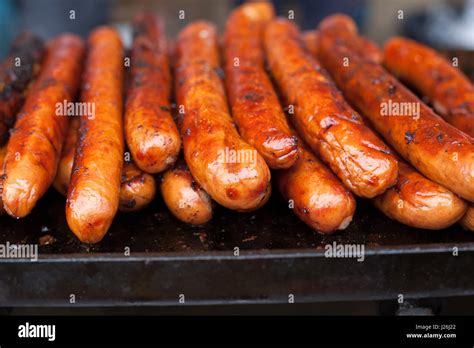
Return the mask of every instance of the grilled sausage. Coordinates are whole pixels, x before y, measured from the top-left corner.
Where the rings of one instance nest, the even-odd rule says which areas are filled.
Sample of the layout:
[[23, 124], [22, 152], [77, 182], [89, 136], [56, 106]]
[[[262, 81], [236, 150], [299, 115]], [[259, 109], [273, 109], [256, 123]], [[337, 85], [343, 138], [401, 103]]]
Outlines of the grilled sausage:
[[4, 181], [3, 168], [4, 160], [6, 155], [7, 147], [6, 145], [0, 147], [0, 215], [3, 215], [5, 212], [3, 204], [3, 200], [2, 200], [1, 196], [3, 189], [3, 179]]
[[373, 199], [374, 205], [386, 215], [391, 218], [402, 223], [413, 227], [434, 230], [446, 228], [460, 220], [465, 213], [467, 208], [466, 202], [461, 199], [456, 195], [442, 186], [426, 178], [411, 166], [403, 161], [399, 161], [399, 175], [397, 184], [393, 187], [389, 188], [385, 193]]
[[219, 75], [219, 62], [216, 29], [212, 24], [200, 21], [188, 25], [179, 35], [176, 47], [176, 87], [179, 113], [184, 111], [184, 116], [180, 124], [183, 142], [185, 159], [194, 178], [215, 201], [228, 208], [243, 211], [255, 210], [266, 202], [271, 192], [270, 172], [264, 160], [254, 148], [241, 139], [230, 117], [223, 85]]
[[132, 212], [140, 210], [147, 206], [154, 199], [156, 190], [156, 185], [154, 177], [138, 168], [133, 162], [125, 162], [122, 172], [120, 195], [119, 210], [122, 212]]
[[315, 30], [307, 30], [309, 31], [304, 31], [302, 34], [302, 39], [306, 48], [311, 54], [313, 57], [317, 57], [318, 51], [318, 41], [317, 43], [318, 37], [318, 32]]
[[80, 126], [80, 118], [74, 118], [70, 120], [65, 140], [63, 146], [62, 151], [58, 165], [55, 180], [54, 178], [53, 186], [58, 192], [65, 196], [67, 196], [68, 189], [75, 155], [78, 135], [78, 131]]
[[81, 117], [81, 123], [79, 131], [79, 139], [76, 151], [66, 206], [66, 216], [69, 227], [82, 242], [93, 243], [100, 241], [108, 230], [117, 211], [119, 203], [124, 147], [122, 117], [123, 49], [121, 41], [116, 31], [108, 27], [100, 27], [92, 32], [88, 39], [89, 48], [82, 88], [81, 97], [82, 102], [95, 104], [95, 117]]
[[150, 173], [158, 173], [170, 167], [176, 161], [180, 148], [180, 136], [171, 114], [170, 100], [171, 88], [171, 77], [168, 59], [168, 52], [163, 23], [153, 15], [143, 14], [136, 17], [133, 22], [134, 32], [134, 38], [131, 56], [131, 62], [130, 85], [127, 92], [127, 97], [124, 123], [126, 142], [136, 165], [143, 170]]
[[173, 214], [177, 218], [182, 221], [189, 224], [196, 225], [203, 224], [211, 220], [213, 213], [212, 201], [208, 195], [193, 178], [187, 166], [183, 160], [178, 160], [174, 167], [164, 173], [160, 187], [163, 199], [168, 208]]
[[226, 85], [233, 118], [237, 125], [242, 138], [256, 149], [265, 160], [270, 168], [276, 169], [287, 168], [294, 164], [298, 155], [296, 139], [292, 135], [278, 98], [264, 67], [263, 32], [266, 25], [274, 15], [272, 5], [268, 3], [246, 3], [233, 11], [228, 19], [224, 36], [224, 61]]
[[468, 78], [458, 69], [453, 66], [433, 49], [408, 39], [400, 38], [392, 38], [386, 44], [384, 50], [384, 65], [396, 76], [413, 87], [429, 99], [437, 113], [442, 116], [445, 120], [474, 138], [474, 86]]
[[[153, 200], [156, 190], [156, 186], [154, 177], [144, 172], [135, 166], [133, 162], [126, 162], [122, 170], [120, 194], [119, 210], [123, 212], [128, 212], [140, 210], [147, 205]], [[53, 185], [57, 191], [66, 196], [72, 171], [80, 123], [80, 119], [74, 118], [70, 122], [66, 139], [62, 151], [61, 157], [59, 162], [56, 176]]]
[[[399, 163], [399, 167], [397, 184], [389, 188], [382, 194], [373, 198], [373, 202], [378, 209], [391, 218], [404, 224], [418, 228], [431, 229], [442, 229], [447, 227], [459, 220], [467, 207], [465, 202], [444, 187], [426, 178], [412, 167], [397, 156]], [[366, 51], [371, 52], [375, 62], [377, 57], [381, 57], [381, 53], [377, 53], [378, 48], [374, 45], [366, 46]], [[313, 51], [307, 47], [310, 52]]]
[[329, 233], [339, 230], [345, 229], [351, 221], [356, 207], [356, 203], [353, 196], [332, 173], [326, 166], [315, 157], [301, 140], [299, 140], [299, 158], [294, 166], [288, 169], [275, 171], [277, 185], [284, 198], [288, 200], [292, 203], [295, 214], [303, 221], [316, 231], [322, 233]]
[[[345, 95], [370, 121], [375, 128], [396, 151], [427, 177], [470, 201], [474, 201], [474, 140], [443, 120], [379, 65], [359, 54], [361, 44], [355, 26], [349, 17], [340, 15], [326, 18], [320, 25], [319, 57]], [[390, 115], [393, 105], [404, 106], [407, 102], [413, 112], [400, 115]]]
[[5, 177], [2, 197], [5, 209], [9, 215], [19, 218], [27, 215], [32, 209], [54, 180], [64, 138], [66, 134], [68, 120], [58, 106], [71, 102], [75, 96], [78, 87], [84, 48], [84, 44], [80, 38], [71, 34], [63, 34], [54, 39], [49, 45], [47, 55], [42, 69], [38, 78], [33, 85], [19, 114], [12, 134], [8, 143], [7, 154], [5, 160]]
[[[435, 109], [446, 121], [467, 134], [474, 138], [474, 86], [469, 80], [459, 69], [455, 68], [439, 54], [430, 48], [408, 39], [400, 38], [393, 38], [386, 43], [384, 50], [384, 63], [388, 70], [417, 90], [429, 99]], [[474, 207], [472, 204], [465, 217], [461, 220], [461, 224], [467, 229], [474, 230]]]
[[9, 56], [0, 64], [0, 144], [4, 144], [7, 141], [9, 129], [13, 126], [17, 113], [23, 104], [27, 89], [31, 82], [40, 70], [41, 63], [44, 53], [44, 45], [42, 40], [31, 33], [23, 32], [15, 38], [10, 49]]
[[388, 147], [369, 129], [364, 125], [360, 116], [348, 105], [327, 75], [320, 67], [318, 63], [304, 47], [298, 30], [290, 21], [282, 19], [271, 22], [266, 30], [265, 45], [271, 70], [286, 100], [294, 110], [294, 122], [299, 133], [308, 144], [330, 167], [348, 188], [354, 193], [362, 197], [371, 198], [382, 193], [389, 187], [395, 184], [398, 170], [397, 161], [389, 152]]

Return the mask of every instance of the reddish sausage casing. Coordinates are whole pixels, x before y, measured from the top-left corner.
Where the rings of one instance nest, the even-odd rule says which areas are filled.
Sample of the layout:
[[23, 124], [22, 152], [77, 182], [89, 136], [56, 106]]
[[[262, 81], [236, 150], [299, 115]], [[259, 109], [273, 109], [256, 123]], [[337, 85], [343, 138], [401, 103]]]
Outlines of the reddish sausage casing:
[[296, 215], [312, 228], [321, 233], [329, 233], [339, 230], [345, 229], [351, 221], [356, 207], [356, 203], [353, 196], [324, 164], [319, 161], [310, 151], [302, 141], [299, 141], [299, 158], [294, 166], [288, 169], [277, 171], [274, 173], [278, 187], [285, 199], [292, 200], [294, 206], [293, 208]]
[[80, 76], [84, 51], [83, 41], [77, 36], [70, 34], [62, 34], [49, 43], [47, 53], [40, 74], [31, 89], [19, 114], [9, 141], [5, 161], [5, 177], [2, 197], [6, 211], [10, 215], [17, 218], [26, 216], [49, 187], [54, 179], [66, 131], [68, 119], [59, 106], [73, 101], [80, 81]]
[[171, 90], [171, 77], [168, 59], [168, 53], [163, 23], [152, 14], [143, 14], [136, 17], [133, 22], [134, 32], [134, 38], [131, 56], [130, 86], [128, 88], [124, 122], [126, 142], [136, 165], [143, 170], [150, 173], [158, 173], [170, 167], [176, 161], [180, 148], [180, 136], [171, 114], [170, 98]]
[[223, 85], [219, 73], [219, 60], [216, 30], [214, 26], [206, 22], [194, 22], [186, 27], [179, 35], [176, 46], [176, 86], [178, 109], [184, 116], [180, 125], [183, 141], [185, 160], [194, 178], [215, 201], [228, 208], [241, 211], [247, 211], [256, 209], [266, 202], [271, 192], [270, 172], [264, 160], [254, 148], [241, 139], [230, 117]]
[[[319, 46], [319, 57], [345, 95], [370, 121], [374, 127], [397, 152], [427, 177], [470, 201], [474, 201], [474, 140], [446, 122], [425, 105], [413, 94], [378, 64], [359, 53], [361, 45], [357, 31], [353, 30], [354, 25], [347, 25], [346, 22], [352, 22], [350, 18], [341, 15], [326, 18], [319, 26], [320, 35]], [[400, 110], [406, 110], [401, 114]]]
[[451, 64], [447, 60], [432, 49], [409, 39], [399, 38], [392, 38], [386, 44], [384, 50], [384, 64], [393, 74], [417, 89], [420, 93], [428, 98], [436, 110], [445, 120], [474, 138], [474, 86], [462, 72]]
[[396, 159], [390, 154], [387, 146], [368, 128], [364, 125], [361, 118], [347, 103], [318, 63], [304, 47], [298, 30], [289, 20], [279, 19], [271, 22], [267, 28], [265, 38], [266, 51], [272, 73], [290, 108], [288, 112], [303, 139], [336, 174], [352, 192], [362, 197], [371, 198], [382, 193], [389, 187], [395, 184], [398, 170]]
[[196, 225], [203, 224], [211, 220], [213, 213], [212, 201], [208, 195], [193, 178], [186, 164], [183, 160], [178, 160], [178, 162], [170, 169], [164, 173], [160, 186], [163, 199], [168, 208], [173, 214], [177, 218], [182, 221], [189, 224]]
[[298, 155], [296, 139], [292, 135], [282, 108], [265, 69], [265, 62], [263, 46], [263, 34], [266, 24], [274, 17], [272, 5], [268, 3], [247, 3], [235, 9], [231, 14], [228, 19], [224, 36], [225, 79], [233, 117], [243, 139], [256, 148], [271, 168], [276, 169], [287, 168], [294, 164]]
[[108, 27], [100, 27], [91, 33], [88, 40], [89, 49], [86, 64], [81, 96], [82, 102], [95, 104], [95, 115], [91, 117], [81, 117], [81, 124], [79, 132], [79, 141], [77, 146], [66, 206], [66, 216], [69, 227], [82, 242], [93, 243], [100, 241], [108, 230], [118, 209], [124, 148], [122, 118], [123, 50], [121, 41], [116, 31]]
[[[125, 162], [124, 166], [122, 170], [120, 196], [119, 211], [126, 212], [138, 211], [150, 203], [154, 197], [156, 189], [156, 184], [153, 176], [142, 171], [132, 162]], [[80, 119], [74, 117], [70, 122], [66, 139], [64, 143], [60, 160], [58, 166], [56, 177], [53, 184], [57, 191], [66, 196], [68, 190], [75, 154], [79, 128], [80, 124]]]

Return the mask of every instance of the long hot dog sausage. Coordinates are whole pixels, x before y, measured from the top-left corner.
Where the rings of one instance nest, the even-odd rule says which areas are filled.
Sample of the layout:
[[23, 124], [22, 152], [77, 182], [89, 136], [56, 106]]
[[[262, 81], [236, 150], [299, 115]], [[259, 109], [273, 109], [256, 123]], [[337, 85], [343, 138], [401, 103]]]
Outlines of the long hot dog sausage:
[[[122, 170], [120, 194], [119, 210], [123, 212], [130, 212], [140, 210], [150, 203], [154, 197], [156, 189], [156, 185], [154, 177], [144, 172], [140, 169], [131, 161], [125, 163]], [[70, 180], [75, 154], [80, 122], [79, 118], [73, 118], [70, 122], [66, 139], [62, 151], [61, 157], [59, 162], [56, 176], [53, 185], [57, 191], [66, 196]]]
[[271, 168], [276, 169], [287, 168], [294, 164], [297, 158], [297, 144], [289, 129], [285, 115], [265, 69], [265, 62], [263, 46], [263, 32], [267, 23], [271, 20], [274, 15], [272, 5], [268, 3], [246, 3], [233, 11], [227, 21], [224, 37], [224, 61], [226, 85], [233, 118], [243, 139], [256, 148]]
[[15, 122], [16, 114], [23, 104], [27, 89], [31, 82], [40, 70], [41, 62], [45, 51], [43, 41], [30, 32], [23, 32], [15, 38], [11, 46], [8, 57], [0, 64], [0, 144], [5, 143], [8, 137], [8, 132]]
[[474, 137], [474, 86], [471, 82], [460, 70], [456, 68], [437, 52], [430, 48], [411, 40], [399, 37], [390, 39], [384, 47], [384, 64], [390, 72], [426, 96], [432, 104], [436, 112], [440, 115], [449, 123], [473, 137]]
[[[436, 111], [448, 122], [474, 138], [474, 86], [466, 76], [435, 51], [428, 47], [408, 39], [400, 38], [393, 38], [386, 43], [384, 50], [384, 64], [390, 71], [429, 98]], [[467, 229], [474, 230], [473, 218], [474, 214], [474, 207], [472, 204], [461, 223]]]
[[158, 173], [170, 167], [176, 161], [180, 148], [180, 136], [171, 114], [170, 100], [171, 88], [171, 77], [168, 59], [168, 50], [162, 21], [150, 14], [143, 14], [136, 17], [133, 22], [134, 38], [131, 56], [131, 64], [130, 83], [128, 88], [124, 122], [126, 142], [136, 165], [143, 170], [150, 173]]
[[179, 35], [176, 46], [176, 87], [179, 113], [185, 113], [180, 125], [183, 141], [185, 160], [194, 178], [215, 201], [228, 208], [243, 211], [253, 210], [265, 203], [271, 193], [270, 172], [264, 160], [254, 148], [241, 139], [230, 117], [223, 84], [219, 75], [219, 60], [216, 30], [212, 24], [200, 21], [188, 25]]
[[89, 49], [86, 64], [81, 95], [81, 101], [95, 105], [95, 115], [91, 117], [81, 117], [81, 123], [79, 131], [79, 139], [76, 151], [66, 206], [66, 216], [69, 227], [82, 242], [93, 243], [100, 241], [108, 230], [117, 211], [119, 203], [124, 147], [122, 117], [123, 47], [120, 39], [116, 31], [108, 27], [100, 27], [92, 32], [88, 39]]
[[194, 225], [204, 224], [212, 218], [213, 210], [212, 201], [208, 195], [193, 178], [186, 164], [183, 160], [178, 160], [174, 167], [165, 172], [163, 175], [160, 187], [162, 196], [165, 203], [174, 216], [186, 223]]
[[5, 209], [9, 215], [17, 218], [26, 216], [32, 209], [54, 180], [64, 138], [66, 134], [68, 117], [64, 109], [58, 106], [71, 102], [75, 96], [79, 84], [84, 48], [83, 41], [77, 36], [70, 34], [62, 34], [49, 43], [48, 50], [41, 72], [31, 89], [19, 114], [9, 141], [5, 161], [5, 177], [2, 197]]
[[474, 201], [474, 140], [464, 133], [447, 123], [379, 65], [359, 54], [360, 46], [359, 36], [351, 19], [342, 15], [328, 17], [320, 24], [319, 57], [345, 95], [370, 121], [375, 128], [395, 150], [427, 177], [470, 201]]
[[[382, 194], [373, 198], [373, 202], [378, 209], [391, 218], [404, 224], [418, 228], [431, 229], [441, 229], [449, 226], [459, 220], [467, 207], [465, 202], [456, 195], [442, 186], [426, 178], [412, 167], [397, 156], [396, 153], [392, 152], [399, 162], [399, 167], [397, 183], [388, 189]], [[368, 46], [364, 44], [364, 48], [366, 52], [372, 52], [372, 58], [376, 61], [381, 61], [376, 57], [381, 57], [378, 47], [372, 44]], [[308, 49], [317, 55], [317, 48], [314, 50]]]
[[293, 120], [299, 133], [308, 144], [330, 167], [348, 188], [354, 193], [362, 197], [370, 198], [382, 193], [389, 187], [395, 184], [398, 170], [397, 161], [389, 152], [388, 147], [369, 129], [364, 125], [360, 116], [348, 105], [327, 75], [321, 68], [318, 63], [304, 47], [298, 29], [289, 20], [279, 19], [271, 22], [267, 28], [265, 38], [266, 51], [272, 73], [287, 102], [294, 111]]
[[301, 139], [299, 142], [299, 157], [295, 165], [288, 169], [276, 171], [274, 173], [278, 187], [283, 197], [289, 201], [296, 215], [303, 221], [315, 230], [321, 233], [329, 233], [339, 230], [345, 229], [351, 221], [356, 207], [356, 203], [353, 196], [327, 167], [311, 153]]

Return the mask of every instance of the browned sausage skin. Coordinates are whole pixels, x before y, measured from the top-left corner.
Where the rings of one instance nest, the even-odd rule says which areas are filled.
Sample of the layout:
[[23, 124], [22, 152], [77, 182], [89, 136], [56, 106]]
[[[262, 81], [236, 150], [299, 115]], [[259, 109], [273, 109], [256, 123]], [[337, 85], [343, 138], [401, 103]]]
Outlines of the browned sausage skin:
[[266, 51], [272, 73], [286, 101], [294, 110], [289, 113], [300, 135], [308, 144], [330, 167], [348, 188], [354, 193], [362, 197], [371, 198], [382, 193], [396, 182], [398, 169], [396, 160], [389, 152], [388, 147], [369, 129], [364, 125], [361, 118], [347, 103], [318, 63], [303, 46], [298, 29], [289, 20], [279, 19], [271, 22], [267, 28], [265, 38]]
[[174, 167], [165, 172], [163, 175], [160, 187], [163, 199], [168, 208], [176, 218], [186, 223], [194, 225], [203, 224], [211, 220], [213, 213], [212, 201], [208, 195], [193, 178], [184, 160], [178, 160]]
[[[372, 199], [375, 205], [379, 209], [386, 215], [395, 220], [407, 225], [419, 228], [430, 229], [440, 229], [445, 228], [458, 221], [467, 207], [465, 202], [450, 191], [428, 179], [418, 172], [411, 166], [396, 156], [399, 163], [398, 179], [396, 184], [388, 189], [382, 194]], [[377, 62], [377, 57], [381, 57], [381, 53], [378, 50], [377, 46], [363, 44], [367, 52], [372, 52], [372, 58]], [[317, 55], [317, 48], [313, 50], [307, 49]], [[365, 43], [370, 43], [366, 39]]]
[[[156, 189], [156, 184], [153, 176], [145, 173], [131, 162], [125, 162], [122, 172], [121, 181], [119, 210], [123, 212], [131, 212], [140, 210], [150, 203], [154, 197]], [[80, 121], [76, 118], [71, 120], [61, 156], [58, 166], [56, 177], [53, 184], [56, 190], [62, 194], [67, 195], [74, 159]]]
[[[390, 71], [429, 98], [435, 109], [445, 120], [472, 137], [474, 137], [474, 86], [464, 74], [458, 69], [453, 67], [446, 59], [430, 48], [408, 39], [400, 38], [393, 38], [386, 43], [384, 51], [384, 64]], [[467, 229], [474, 230], [474, 206], [471, 205], [461, 223]]]
[[288, 169], [276, 171], [274, 173], [278, 187], [284, 198], [288, 200], [293, 207], [295, 214], [303, 221], [319, 233], [329, 233], [339, 230], [345, 229], [351, 221], [356, 207], [356, 203], [354, 198], [351, 194], [325, 165], [316, 158], [305, 145], [301, 139], [299, 142], [299, 158], [294, 166]]
[[454, 67], [443, 57], [432, 49], [414, 41], [398, 37], [389, 40], [384, 47], [384, 64], [390, 72], [420, 92], [429, 99], [435, 109], [445, 120], [474, 138], [474, 86], [471, 82], [459, 69]]
[[296, 140], [291, 133], [282, 108], [265, 69], [265, 62], [263, 46], [263, 34], [265, 26], [274, 17], [272, 5], [268, 3], [247, 3], [233, 10], [228, 19], [224, 36], [224, 61], [226, 85], [233, 117], [243, 139], [256, 148], [271, 168], [276, 169], [288, 168], [295, 163], [298, 154]]
[[184, 111], [184, 116], [180, 125], [183, 141], [185, 160], [194, 178], [216, 202], [228, 208], [241, 211], [255, 210], [267, 201], [271, 191], [270, 172], [264, 160], [254, 148], [241, 139], [230, 117], [223, 85], [219, 75], [219, 60], [216, 30], [212, 24], [203, 21], [190, 24], [179, 34], [176, 46], [176, 88], [179, 113]]
[[36, 203], [47, 190], [54, 180], [63, 142], [66, 134], [68, 118], [59, 112], [58, 105], [65, 103], [72, 102], [79, 84], [84, 48], [84, 44], [80, 38], [71, 34], [62, 34], [49, 43], [48, 51], [41, 72], [33, 85], [19, 114], [9, 141], [5, 161], [5, 177], [2, 197], [6, 211], [10, 215], [18, 218], [26, 216], [33, 208]]
[[29, 32], [23, 32], [16, 37], [11, 46], [8, 57], [0, 64], [0, 145], [5, 143], [8, 138], [8, 131], [13, 126], [16, 116], [24, 101], [28, 88], [40, 69], [41, 63], [45, 50], [43, 42], [40, 38]]
[[[370, 121], [374, 127], [390, 145], [424, 175], [470, 201], [474, 201], [474, 140], [444, 121], [392, 76], [379, 65], [359, 54], [361, 43], [358, 35], [347, 22], [352, 23], [351, 19], [345, 16], [330, 16], [320, 24], [319, 57], [345, 95]], [[409, 105], [409, 113], [392, 115], [390, 105]]]
[[156, 188], [155, 178], [151, 175], [142, 171], [132, 162], [125, 162], [122, 172], [120, 194], [119, 210], [122, 212], [134, 212], [142, 209], [152, 202], [155, 196]]
[[88, 40], [89, 48], [82, 88], [81, 101], [95, 105], [95, 117], [81, 117], [81, 125], [79, 131], [79, 139], [76, 151], [66, 206], [66, 216], [69, 227], [82, 242], [93, 243], [100, 241], [104, 236], [110, 226], [118, 208], [120, 191], [124, 148], [122, 119], [123, 49], [121, 41], [116, 31], [108, 27], [100, 27], [91, 33]]
[[142, 14], [135, 17], [133, 22], [134, 32], [134, 38], [131, 57], [130, 85], [128, 89], [124, 122], [126, 142], [136, 165], [143, 170], [150, 173], [158, 173], [172, 166], [176, 159], [180, 150], [180, 136], [171, 114], [170, 98], [171, 90], [171, 77], [168, 59], [168, 50], [162, 21], [151, 14]]

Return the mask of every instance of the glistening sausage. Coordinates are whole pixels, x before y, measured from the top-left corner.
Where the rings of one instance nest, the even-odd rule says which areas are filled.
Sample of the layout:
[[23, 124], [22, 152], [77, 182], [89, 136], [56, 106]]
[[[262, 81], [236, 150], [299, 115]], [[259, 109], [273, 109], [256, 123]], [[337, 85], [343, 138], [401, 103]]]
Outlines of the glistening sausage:
[[379, 65], [359, 54], [361, 43], [354, 24], [350, 18], [341, 15], [325, 19], [320, 25], [319, 56], [323, 64], [329, 71], [350, 102], [358, 108], [370, 121], [374, 127], [396, 151], [400, 154], [424, 175], [470, 201], [474, 201], [474, 140], [464, 133], [447, 123]]
[[254, 148], [241, 139], [230, 117], [223, 84], [219, 75], [219, 61], [216, 30], [212, 24], [203, 21], [193, 23], [184, 28], [178, 37], [176, 48], [176, 88], [179, 113], [185, 112], [180, 125], [183, 141], [185, 160], [194, 178], [215, 201], [228, 208], [243, 211], [255, 210], [267, 201], [271, 191], [270, 172], [264, 160]]
[[240, 134], [245, 141], [254, 146], [270, 167], [274, 169], [288, 168], [294, 164], [298, 155], [296, 139], [292, 136], [282, 108], [264, 66], [265, 62], [263, 46], [263, 34], [265, 27], [274, 15], [272, 5], [268, 3], [247, 3], [235, 9], [228, 18], [224, 36], [224, 60], [226, 85], [233, 118], [238, 126]]
[[150, 14], [143, 14], [134, 18], [133, 24], [134, 32], [134, 38], [131, 56], [131, 70], [125, 110], [125, 118], [124, 122], [126, 142], [136, 165], [141, 169], [150, 173], [158, 173], [170, 167], [176, 161], [180, 148], [180, 136], [171, 114], [170, 100], [171, 86], [171, 77], [168, 59], [167, 45], [162, 21]]
[[118, 209], [124, 148], [122, 117], [123, 51], [122, 43], [116, 31], [108, 27], [100, 27], [92, 32], [88, 39], [89, 48], [82, 88], [81, 101], [95, 105], [95, 115], [91, 117], [81, 117], [81, 125], [79, 131], [79, 141], [77, 146], [66, 206], [66, 216], [69, 227], [82, 242], [93, 243], [100, 241], [108, 230]]
[[160, 187], [163, 199], [168, 208], [176, 218], [186, 223], [194, 225], [204, 224], [212, 218], [213, 210], [212, 201], [208, 195], [193, 178], [187, 166], [183, 160], [178, 160], [174, 167], [165, 172], [163, 175]]
[[288, 200], [290, 206], [298, 217], [317, 232], [324, 233], [329, 233], [339, 230], [345, 229], [351, 221], [356, 207], [356, 203], [353, 196], [324, 164], [313, 155], [303, 142], [299, 140], [299, 158], [294, 166], [288, 169], [276, 171], [274, 173], [278, 187], [284, 198]]
[[265, 41], [267, 55], [272, 73], [290, 108], [289, 112], [301, 136], [352, 192], [362, 197], [371, 198], [382, 193], [396, 182], [398, 169], [396, 160], [389, 152], [388, 147], [369, 129], [364, 125], [361, 118], [347, 103], [318, 63], [304, 47], [298, 29], [289, 20], [279, 19], [270, 23], [266, 30]]
[[49, 43], [46, 57], [39, 76], [33, 85], [17, 118], [12, 134], [8, 143], [7, 154], [5, 160], [5, 177], [2, 197], [5, 209], [9, 215], [19, 218], [27, 215], [53, 182], [67, 128], [67, 115], [61, 106], [73, 101], [80, 81], [80, 76], [84, 51], [83, 41], [78, 37], [72, 34], [62, 34]]

